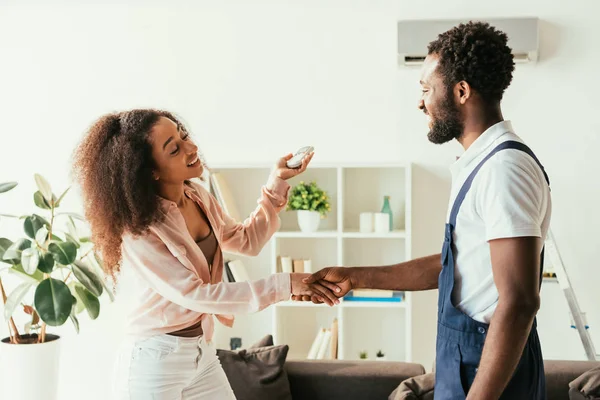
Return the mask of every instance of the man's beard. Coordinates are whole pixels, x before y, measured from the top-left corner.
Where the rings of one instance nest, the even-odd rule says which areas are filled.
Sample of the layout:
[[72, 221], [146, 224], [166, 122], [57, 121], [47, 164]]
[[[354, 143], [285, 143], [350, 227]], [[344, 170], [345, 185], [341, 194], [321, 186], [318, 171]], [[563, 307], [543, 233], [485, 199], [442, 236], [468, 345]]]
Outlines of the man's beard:
[[440, 106], [440, 110], [439, 115], [432, 115], [431, 117], [433, 122], [432, 127], [427, 136], [430, 142], [437, 144], [442, 144], [458, 138], [462, 135], [464, 129], [464, 125], [460, 118], [459, 110], [452, 100], [451, 96], [447, 95], [445, 99]]

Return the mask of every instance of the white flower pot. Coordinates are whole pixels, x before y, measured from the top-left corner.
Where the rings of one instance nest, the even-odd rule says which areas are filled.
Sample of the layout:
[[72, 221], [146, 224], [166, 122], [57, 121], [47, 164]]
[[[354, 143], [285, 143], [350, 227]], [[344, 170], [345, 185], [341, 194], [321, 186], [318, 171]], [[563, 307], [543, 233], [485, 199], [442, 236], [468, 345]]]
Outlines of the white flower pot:
[[384, 356], [382, 357], [377, 356], [376, 359], [378, 361], [385, 361], [388, 359]]
[[46, 334], [46, 343], [38, 344], [10, 344], [8, 338], [0, 341], [0, 399], [37, 400], [56, 400], [59, 371], [59, 360], [60, 338], [54, 335]]
[[318, 229], [320, 223], [321, 217], [319, 212], [315, 211], [301, 210], [297, 210], [298, 224], [302, 232], [316, 232]]

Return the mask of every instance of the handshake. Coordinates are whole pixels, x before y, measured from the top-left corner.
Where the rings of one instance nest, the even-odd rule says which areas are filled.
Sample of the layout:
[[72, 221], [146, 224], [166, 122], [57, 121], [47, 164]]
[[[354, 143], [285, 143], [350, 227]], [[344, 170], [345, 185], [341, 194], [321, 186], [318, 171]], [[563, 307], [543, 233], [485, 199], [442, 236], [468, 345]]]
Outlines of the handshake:
[[341, 267], [327, 267], [313, 274], [292, 273], [291, 278], [292, 300], [297, 301], [311, 301], [316, 304], [326, 303], [331, 306], [339, 303], [339, 298], [343, 297], [352, 289], [358, 287], [358, 283], [353, 273], [353, 268]]

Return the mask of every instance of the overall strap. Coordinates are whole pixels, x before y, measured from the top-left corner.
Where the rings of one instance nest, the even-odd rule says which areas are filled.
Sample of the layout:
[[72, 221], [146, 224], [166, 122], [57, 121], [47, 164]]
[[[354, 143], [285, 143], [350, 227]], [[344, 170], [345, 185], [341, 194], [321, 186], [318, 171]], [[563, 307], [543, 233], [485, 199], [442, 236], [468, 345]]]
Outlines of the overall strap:
[[473, 181], [478, 172], [485, 163], [488, 160], [495, 154], [500, 151], [507, 149], [514, 149], [522, 151], [531, 156], [541, 169], [548, 184], [550, 184], [548, 176], [544, 168], [530, 148], [521, 142], [513, 141], [505, 141], [497, 146], [478, 164], [465, 181], [458, 194], [451, 210], [449, 221], [452, 230], [455, 228], [457, 215], [461, 205], [472, 184]]

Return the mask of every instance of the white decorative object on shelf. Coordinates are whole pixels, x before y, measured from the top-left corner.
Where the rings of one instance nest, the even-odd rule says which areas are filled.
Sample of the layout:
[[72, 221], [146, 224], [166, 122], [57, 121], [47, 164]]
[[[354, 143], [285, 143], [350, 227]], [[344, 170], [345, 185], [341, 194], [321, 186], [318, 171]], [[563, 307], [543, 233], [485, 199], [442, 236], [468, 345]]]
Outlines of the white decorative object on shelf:
[[385, 213], [376, 213], [374, 214], [375, 228], [375, 232], [378, 233], [386, 233], [390, 232], [390, 222], [389, 215]]
[[373, 232], [373, 224], [374, 216], [372, 212], [364, 212], [360, 214], [359, 221], [359, 231], [362, 233], [369, 233]]
[[319, 212], [315, 211], [301, 210], [297, 211], [298, 224], [301, 231], [306, 233], [311, 232], [316, 232], [318, 229], [320, 223], [321, 217]]

